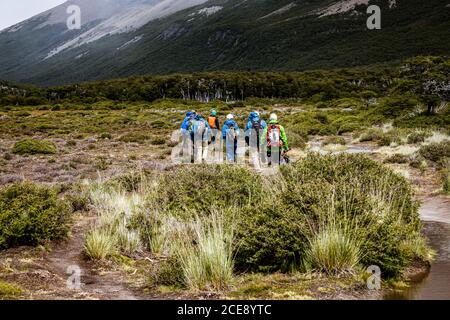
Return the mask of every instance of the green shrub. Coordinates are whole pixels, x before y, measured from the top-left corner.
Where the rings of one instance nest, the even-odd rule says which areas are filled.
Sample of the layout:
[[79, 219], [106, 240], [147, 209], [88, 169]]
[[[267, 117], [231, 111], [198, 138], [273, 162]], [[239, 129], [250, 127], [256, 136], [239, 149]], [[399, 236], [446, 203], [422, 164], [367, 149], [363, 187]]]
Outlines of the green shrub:
[[155, 202], [162, 208], [166, 210], [173, 210], [183, 213], [190, 210], [195, 210], [199, 213], [204, 214], [208, 214], [212, 209], [225, 208], [232, 206], [238, 206], [257, 205], [262, 198], [263, 194], [263, 189], [261, 177], [254, 174], [248, 169], [236, 166], [218, 165], [201, 165], [189, 166], [180, 166], [162, 176], [155, 193]]
[[171, 128], [171, 124], [168, 122], [161, 120], [155, 120], [150, 123], [150, 127], [153, 129], [167, 129]]
[[342, 124], [341, 124], [339, 128], [337, 133], [340, 134], [341, 134], [358, 131], [360, 128], [361, 130], [361, 126], [359, 123], [347, 122]]
[[442, 173], [442, 188], [444, 193], [446, 194], [450, 194], [450, 163], [449, 165], [448, 163], [447, 168], [444, 169]]
[[[282, 181], [272, 181], [271, 197], [260, 203], [258, 207], [248, 207], [241, 212], [240, 226], [236, 236], [238, 240], [236, 258], [236, 264], [239, 269], [264, 271], [287, 270], [301, 266], [307, 252], [311, 255], [312, 245], [317, 246], [324, 243], [324, 238], [314, 239], [310, 230], [327, 230], [319, 226], [328, 226], [330, 217], [335, 217], [335, 221], [340, 221], [342, 228], [354, 229], [351, 237], [361, 240], [359, 262], [364, 266], [375, 264], [381, 267], [386, 277], [396, 276], [409, 264], [407, 254], [399, 246], [399, 240], [405, 239], [411, 232], [421, 230], [417, 204], [413, 199], [413, 192], [407, 180], [386, 167], [361, 155], [322, 156], [314, 154], [295, 164], [281, 168]], [[349, 239], [338, 232], [338, 237], [331, 237], [339, 248]], [[384, 232], [387, 238], [379, 239], [379, 232]], [[353, 243], [344, 250], [354, 250]], [[379, 245], [380, 241], [385, 241], [384, 245]], [[343, 257], [348, 257], [347, 253], [342, 253]]]
[[380, 146], [390, 146], [394, 141], [393, 136], [388, 134], [384, 134], [378, 139], [377, 144]]
[[77, 144], [78, 143], [74, 140], [68, 140], [66, 143], [67, 146], [76, 146]]
[[68, 194], [65, 197], [66, 201], [71, 205], [72, 209], [74, 212], [79, 211], [88, 211], [89, 209], [90, 200], [88, 195], [85, 191], [80, 188], [76, 188], [76, 189], [72, 191]]
[[141, 143], [151, 138], [150, 135], [144, 133], [136, 132], [131, 132], [126, 134], [125, 134], [119, 138], [119, 140], [126, 143], [130, 143], [134, 142], [137, 143]]
[[6, 300], [13, 299], [22, 293], [22, 289], [18, 286], [14, 284], [7, 283], [0, 280], [0, 300]]
[[399, 154], [395, 154], [391, 156], [390, 156], [383, 161], [386, 163], [392, 163], [403, 164], [411, 162], [410, 161], [410, 157], [407, 155]]
[[100, 134], [100, 139], [110, 139], [108, 140], [112, 139], [112, 135], [110, 133], [104, 132]]
[[306, 136], [301, 134], [294, 130], [290, 130], [289, 127], [287, 130], [286, 128], [286, 133], [289, 140], [289, 146], [293, 148], [295, 148], [304, 149], [308, 140]]
[[443, 192], [446, 194], [450, 194], [450, 174], [448, 174], [444, 177], [443, 188]]
[[377, 129], [371, 128], [362, 133], [362, 134], [359, 139], [360, 142], [376, 141], [380, 139], [383, 135], [383, 131], [381, 129]]
[[14, 115], [18, 117], [27, 117], [31, 116], [31, 113], [30, 113], [26, 111], [19, 111], [18, 113], [17, 111]]
[[29, 139], [26, 139], [16, 142], [12, 150], [12, 153], [22, 155], [30, 154], [28, 155], [41, 154], [56, 154], [57, 150], [56, 146], [53, 142], [45, 140]]
[[437, 143], [433, 143], [426, 145], [424, 145], [420, 148], [419, 153], [421, 155], [426, 159], [437, 164], [444, 161], [448, 158], [450, 159], [450, 141], [445, 141]]
[[71, 215], [69, 207], [65, 202], [58, 200], [56, 191], [46, 186], [39, 186], [28, 182], [11, 185], [0, 190], [0, 249], [23, 245], [36, 245], [45, 241], [64, 238], [68, 234]]
[[413, 168], [418, 169], [423, 172], [425, 171], [428, 165], [426, 160], [423, 156], [415, 154], [415, 155], [411, 157], [410, 162], [410, 166]]
[[153, 145], [164, 145], [166, 143], [166, 139], [162, 137], [155, 137], [151, 139], [150, 143]]
[[410, 144], [419, 144], [425, 142], [426, 138], [430, 137], [431, 135], [430, 133], [422, 131], [414, 131], [414, 132], [407, 136], [407, 143]]
[[171, 286], [183, 286], [184, 284], [183, 270], [179, 261], [179, 260], [173, 257], [169, 257], [168, 259], [161, 261], [158, 266], [154, 279], [151, 279], [151, 283], [153, 284]]

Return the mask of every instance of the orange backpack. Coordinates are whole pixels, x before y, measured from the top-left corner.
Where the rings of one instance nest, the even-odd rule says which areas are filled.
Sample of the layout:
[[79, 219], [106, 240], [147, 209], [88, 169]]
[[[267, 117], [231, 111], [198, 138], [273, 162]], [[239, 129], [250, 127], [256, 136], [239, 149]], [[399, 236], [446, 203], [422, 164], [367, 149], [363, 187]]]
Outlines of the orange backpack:
[[217, 118], [213, 116], [212, 116], [208, 118], [208, 123], [211, 128], [212, 129], [216, 129], [216, 120]]

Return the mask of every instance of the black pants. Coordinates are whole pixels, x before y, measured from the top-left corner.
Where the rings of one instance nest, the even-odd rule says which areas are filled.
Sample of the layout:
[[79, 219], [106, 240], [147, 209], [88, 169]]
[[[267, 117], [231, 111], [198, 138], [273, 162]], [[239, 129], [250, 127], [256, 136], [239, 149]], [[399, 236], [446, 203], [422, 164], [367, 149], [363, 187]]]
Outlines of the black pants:
[[[268, 165], [271, 166], [272, 164], [272, 160], [278, 161], [278, 165], [282, 164], [281, 163], [282, 149], [280, 148], [274, 148], [268, 147], [267, 151]], [[273, 155], [277, 156], [277, 152], [278, 154], [278, 158], [272, 159], [272, 155]]]

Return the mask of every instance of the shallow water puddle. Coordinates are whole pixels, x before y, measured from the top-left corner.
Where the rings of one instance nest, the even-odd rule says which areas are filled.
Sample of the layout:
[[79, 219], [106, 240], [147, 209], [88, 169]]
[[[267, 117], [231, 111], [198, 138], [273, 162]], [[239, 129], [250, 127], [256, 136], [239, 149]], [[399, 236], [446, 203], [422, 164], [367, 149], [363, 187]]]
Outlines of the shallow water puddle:
[[419, 300], [446, 300], [450, 299], [450, 200], [438, 197], [436, 198], [428, 198], [424, 200], [420, 210], [421, 218], [424, 222], [424, 233], [429, 240], [432, 247], [438, 253], [429, 271], [419, 275], [412, 281], [411, 287], [405, 290], [394, 292], [390, 292], [384, 296], [384, 299], [390, 300], [395, 299], [404, 300], [408, 299]]

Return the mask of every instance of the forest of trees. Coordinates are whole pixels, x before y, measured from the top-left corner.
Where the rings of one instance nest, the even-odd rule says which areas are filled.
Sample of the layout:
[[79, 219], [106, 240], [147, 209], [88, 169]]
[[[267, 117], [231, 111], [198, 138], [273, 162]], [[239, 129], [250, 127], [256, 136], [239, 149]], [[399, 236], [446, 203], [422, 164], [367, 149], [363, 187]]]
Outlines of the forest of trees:
[[251, 97], [262, 98], [294, 98], [317, 102], [343, 98], [355, 97], [367, 99], [388, 95], [416, 95], [429, 106], [430, 113], [441, 101], [450, 101], [450, 59], [446, 57], [418, 57], [407, 61], [399, 65], [374, 66], [361, 68], [326, 70], [286, 73], [288, 72], [219, 72], [149, 76], [135, 76], [127, 78], [54, 87], [42, 88], [25, 85], [16, 85], [0, 80], [0, 105], [41, 105], [70, 102], [75, 103], [93, 103], [105, 100], [129, 102], [150, 102], [164, 98], [194, 100], [206, 102], [213, 100], [231, 101], [244, 100]]

